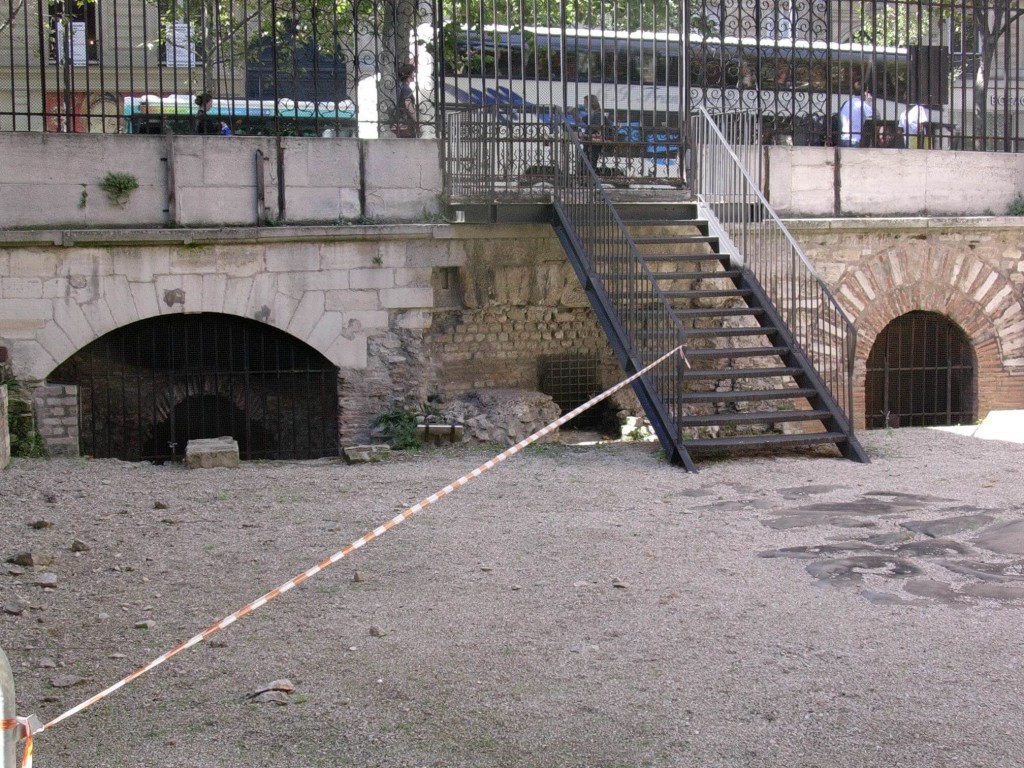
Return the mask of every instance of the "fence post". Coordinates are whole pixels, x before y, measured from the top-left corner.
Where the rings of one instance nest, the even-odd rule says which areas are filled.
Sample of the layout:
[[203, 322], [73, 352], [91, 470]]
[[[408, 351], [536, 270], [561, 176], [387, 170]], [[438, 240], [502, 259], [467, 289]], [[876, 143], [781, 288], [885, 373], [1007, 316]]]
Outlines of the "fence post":
[[[0, 719], [10, 721], [15, 718], [15, 694], [13, 676], [8, 659], [1, 647], [0, 649]], [[0, 729], [0, 768], [14, 768], [16, 764], [16, 746], [19, 729], [13, 728]]]

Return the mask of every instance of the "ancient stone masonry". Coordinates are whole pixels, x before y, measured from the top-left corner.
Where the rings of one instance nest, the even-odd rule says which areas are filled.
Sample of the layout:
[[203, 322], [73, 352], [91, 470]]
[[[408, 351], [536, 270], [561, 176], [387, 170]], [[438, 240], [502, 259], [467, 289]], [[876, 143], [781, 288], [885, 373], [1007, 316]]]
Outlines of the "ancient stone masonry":
[[978, 415], [995, 409], [1020, 408], [1024, 403], [1024, 262], [1020, 243], [1024, 225], [1017, 219], [894, 219], [788, 223], [799, 243], [853, 319], [858, 331], [856, 410], [863, 414], [865, 364], [876, 337], [893, 320], [916, 309], [944, 314], [965, 332], [977, 355]]
[[36, 428], [50, 454], [57, 456], [78, 456], [79, 450], [78, 387], [73, 385], [48, 384], [37, 387], [33, 393], [33, 403], [36, 416]]

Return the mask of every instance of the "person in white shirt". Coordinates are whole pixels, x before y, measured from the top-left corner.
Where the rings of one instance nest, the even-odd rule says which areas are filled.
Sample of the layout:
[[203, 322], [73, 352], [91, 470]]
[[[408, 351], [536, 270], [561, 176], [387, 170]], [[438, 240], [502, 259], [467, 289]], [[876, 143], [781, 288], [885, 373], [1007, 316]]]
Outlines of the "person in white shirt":
[[908, 109], [904, 110], [898, 118], [898, 126], [906, 140], [906, 146], [910, 148], [920, 148], [922, 140], [927, 132], [926, 127], [922, 130], [922, 125], [931, 121], [928, 111], [923, 105], [910, 105]]
[[839, 145], [848, 147], [853, 146], [860, 146], [864, 121], [873, 118], [872, 97], [870, 93], [865, 91], [862, 96], [860, 82], [856, 80], [853, 84], [851, 97], [840, 107], [839, 114], [840, 128]]

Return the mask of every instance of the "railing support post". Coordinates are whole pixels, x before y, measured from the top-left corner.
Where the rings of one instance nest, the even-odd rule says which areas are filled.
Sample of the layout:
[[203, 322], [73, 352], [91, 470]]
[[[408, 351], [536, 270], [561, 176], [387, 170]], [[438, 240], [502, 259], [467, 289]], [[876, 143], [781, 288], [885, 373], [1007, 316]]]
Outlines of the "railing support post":
[[[0, 719], [11, 722], [15, 717], [15, 693], [13, 675], [9, 662], [2, 648], [0, 648]], [[17, 756], [16, 748], [18, 729], [14, 728], [5, 728], [0, 731], [0, 768], [15, 768]]]

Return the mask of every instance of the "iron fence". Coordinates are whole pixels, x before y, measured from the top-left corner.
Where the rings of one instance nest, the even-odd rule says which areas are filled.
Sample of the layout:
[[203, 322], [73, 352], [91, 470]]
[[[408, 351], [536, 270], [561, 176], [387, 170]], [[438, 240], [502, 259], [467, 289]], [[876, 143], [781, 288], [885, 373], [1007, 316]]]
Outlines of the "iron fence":
[[[433, 135], [436, 113], [486, 105], [502, 106], [541, 125], [563, 118], [605, 144], [597, 168], [606, 181], [679, 181], [679, 131], [690, 111], [702, 106], [710, 112], [749, 110], [761, 115], [765, 141], [800, 144], [853, 143], [866, 145], [1018, 151], [1021, 144], [1021, 5], [1014, 0], [645, 0], [626, 4], [595, 0], [566, 4], [543, 0], [389, 0], [380, 3], [295, 0], [0, 0], [0, 130], [125, 132], [175, 130], [316, 135]], [[411, 90], [415, 113], [413, 129], [397, 125]]]
[[272, 0], [0, 0], [0, 131], [52, 131], [118, 133], [191, 132], [275, 135], [433, 135], [432, 69], [429, 58], [433, 32], [429, 9], [414, 0], [349, 4], [308, 0], [288, 3]]
[[439, 22], [439, 94], [444, 110], [484, 105], [502, 106], [518, 117], [545, 125], [562, 119], [605, 145], [596, 168], [606, 182], [679, 179], [680, 129], [687, 115], [701, 106], [711, 112], [750, 111], [760, 116], [764, 141], [807, 145], [846, 144], [863, 146], [1018, 151], [1022, 133], [1018, 113], [1024, 99], [1020, 85], [1022, 7], [1011, 0], [712, 0], [622, 3], [588, 0], [567, 5], [535, 0], [454, 1]]
[[701, 204], [710, 210], [722, 231], [717, 233], [750, 271], [763, 287], [799, 347], [817, 371], [835, 401], [850, 417], [853, 412], [853, 369], [856, 345], [856, 328], [761, 193], [756, 183], [732, 147], [751, 136], [751, 116], [746, 114], [713, 116], [700, 108], [692, 119], [694, 162], [693, 188]]

